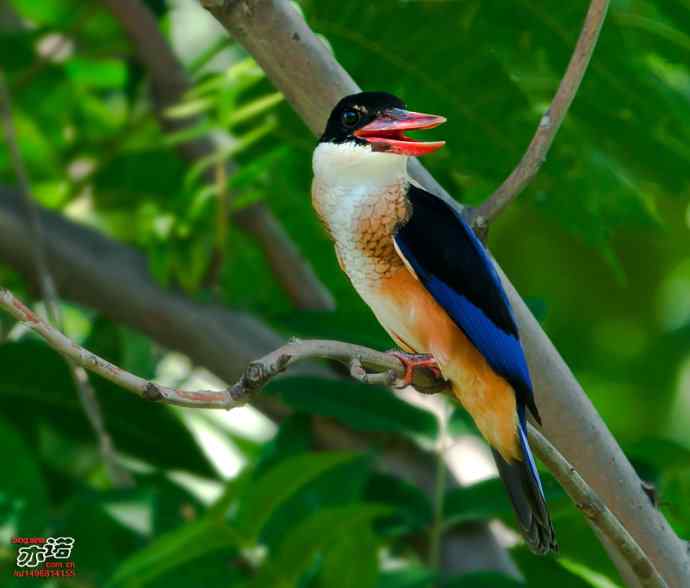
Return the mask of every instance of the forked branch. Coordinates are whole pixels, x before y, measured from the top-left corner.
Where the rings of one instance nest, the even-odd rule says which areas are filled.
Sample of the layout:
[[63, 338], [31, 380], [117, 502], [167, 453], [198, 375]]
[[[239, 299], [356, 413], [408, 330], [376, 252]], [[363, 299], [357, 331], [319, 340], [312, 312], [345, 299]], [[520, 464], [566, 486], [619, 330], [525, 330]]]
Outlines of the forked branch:
[[[639, 477], [566, 364], [499, 266], [499, 273], [515, 313], [534, 383], [535, 393], [549, 438], [616, 515], [665, 579], [673, 587], [686, 585], [690, 567], [685, 543], [678, 538], [662, 515], [654, 508], [641, 488]], [[220, 0], [206, 3], [209, 10], [253, 57], [306, 123], [315, 132], [320, 133], [334, 105], [345, 95], [357, 92], [359, 88], [350, 75], [338, 63], [334, 54], [310, 28], [302, 15], [289, 0]], [[456, 201], [414, 160], [409, 169], [422, 185], [451, 204]], [[608, 6], [601, 0], [592, 0], [590, 12]], [[563, 426], [561, 416], [568, 414], [568, 426]], [[618, 567], [627, 578], [629, 570]]]
[[[186, 391], [163, 386], [144, 379], [124, 370], [78, 345], [34, 313], [7, 289], [0, 287], [0, 307], [44, 338], [48, 344], [69, 360], [95, 373], [148, 400], [195, 408], [230, 409], [247, 403], [252, 395], [294, 363], [317, 359], [333, 360], [348, 366], [352, 377], [364, 383], [390, 385], [403, 376], [404, 369], [395, 355], [344, 342], [322, 340], [292, 341], [259, 359], [251, 362], [237, 383], [225, 390], [215, 391], [206, 390]], [[598, 530], [616, 545], [645, 588], [666, 588], [667, 586], [643, 551], [620, 522], [563, 456], [530, 424], [529, 434], [534, 450], [544, 461], [578, 507]], [[416, 370], [413, 384], [420, 392], [437, 393], [447, 390], [445, 382], [435, 378], [431, 370]]]
[[485, 227], [509, 205], [525, 188], [539, 171], [546, 159], [547, 154], [577, 92], [587, 69], [608, 10], [609, 0], [592, 0], [589, 7], [580, 35], [567, 68], [549, 108], [540, 121], [535, 134], [521, 160], [512, 172], [488, 199], [477, 208], [469, 209], [466, 214], [474, 226]]

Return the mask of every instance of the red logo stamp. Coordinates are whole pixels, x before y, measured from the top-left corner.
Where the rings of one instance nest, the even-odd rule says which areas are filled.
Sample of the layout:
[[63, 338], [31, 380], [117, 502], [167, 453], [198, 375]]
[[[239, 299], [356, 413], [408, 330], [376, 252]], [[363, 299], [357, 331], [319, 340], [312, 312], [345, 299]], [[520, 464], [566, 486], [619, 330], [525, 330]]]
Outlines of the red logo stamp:
[[70, 577], [76, 575], [75, 565], [71, 557], [75, 542], [74, 537], [14, 537], [10, 543], [19, 545], [16, 562], [17, 569], [14, 570], [14, 577]]

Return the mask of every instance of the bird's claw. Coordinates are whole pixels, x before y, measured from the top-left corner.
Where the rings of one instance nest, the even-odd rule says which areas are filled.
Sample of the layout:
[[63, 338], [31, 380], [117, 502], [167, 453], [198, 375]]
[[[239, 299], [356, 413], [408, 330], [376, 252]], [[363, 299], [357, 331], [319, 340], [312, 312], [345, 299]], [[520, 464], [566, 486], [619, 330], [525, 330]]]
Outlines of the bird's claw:
[[444, 379], [441, 371], [434, 357], [429, 354], [416, 354], [397, 351], [392, 351], [391, 355], [395, 356], [402, 364], [404, 369], [404, 374], [402, 378], [397, 381], [395, 388], [403, 388], [412, 385], [414, 377], [414, 370], [420, 368], [425, 368], [430, 370], [437, 379]]

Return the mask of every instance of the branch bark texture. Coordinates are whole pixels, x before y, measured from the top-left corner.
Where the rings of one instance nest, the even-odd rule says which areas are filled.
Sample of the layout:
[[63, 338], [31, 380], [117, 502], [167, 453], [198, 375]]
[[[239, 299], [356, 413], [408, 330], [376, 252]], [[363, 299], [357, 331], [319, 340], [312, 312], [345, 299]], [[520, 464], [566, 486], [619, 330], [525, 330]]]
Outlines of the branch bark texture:
[[157, 401], [180, 406], [202, 408], [232, 408], [246, 404], [249, 394], [244, 394], [235, 398], [230, 390], [214, 391], [205, 390], [197, 391], [187, 391], [166, 387], [141, 378], [124, 370], [73, 342], [61, 332], [43, 320], [6, 289], [0, 287], [0, 305], [19, 321], [25, 324], [45, 339], [47, 343], [72, 363], [89, 370], [109, 380], [147, 400]]
[[[234, 212], [233, 219], [236, 225], [253, 236], [263, 251], [277, 281], [289, 296], [297, 308], [316, 310], [331, 310], [336, 305], [329, 291], [319, 280], [279, 221], [263, 203], [258, 203]], [[162, 35], [150, 10], [139, 0], [102, 0], [127, 33], [140, 61], [150, 74], [159, 119], [163, 125], [194, 126], [198, 121], [194, 118], [174, 122], [164, 117], [165, 108], [179, 101], [189, 87], [189, 81], [181, 64]], [[449, 573], [466, 571], [474, 567], [497, 569], [515, 575], [517, 571], [507, 554], [498, 544], [486, 525], [474, 525], [472, 538], [456, 532], [444, 546], [444, 569]], [[211, 137], [180, 144], [180, 154], [192, 164], [217, 149]], [[357, 436], [334, 425], [315, 420], [326, 444], [336, 438], [343, 442], [346, 449], [363, 441]], [[405, 454], [406, 448], [389, 450], [387, 459], [398, 473], [413, 463]], [[426, 468], [417, 467], [413, 475], [417, 484], [429, 492], [434, 478], [426, 475]], [[273, 405], [261, 407], [265, 412], [269, 407], [274, 416], [285, 411]], [[234, 171], [231, 160], [224, 175], [228, 176]], [[201, 362], [208, 366], [206, 358], [202, 357]], [[465, 548], [459, 552], [454, 546]]]
[[666, 588], [667, 584], [654, 567], [644, 552], [622, 524], [612, 513], [598, 495], [593, 491], [576, 470], [534, 426], [528, 424], [529, 442], [540, 458], [562, 485], [579, 510], [582, 511], [592, 526], [616, 548], [628, 566], [633, 570], [635, 578], [643, 588]]
[[[215, 391], [207, 390], [188, 391], [167, 387], [139, 377], [121, 368], [73, 342], [61, 332], [32, 311], [8, 290], [0, 286], [0, 307], [43, 337], [50, 346], [74, 364], [89, 370], [146, 400], [193, 408], [230, 409], [247, 404], [253, 395], [294, 363], [318, 359], [326, 359], [340, 362], [349, 367], [351, 376], [364, 383], [377, 384], [391, 384], [403, 376], [404, 371], [399, 360], [392, 355], [349, 343], [317, 340], [303, 341], [295, 340], [250, 363], [237, 383], [228, 389]], [[443, 388], [442, 383], [435, 382], [430, 372], [420, 370], [415, 376], [415, 386], [423, 391], [434, 392]], [[367, 370], [374, 368], [373, 373]]]
[[[152, 280], [144, 257], [132, 249], [114, 242], [91, 229], [79, 225], [57, 214], [40, 209], [39, 213], [51, 269], [57, 286], [65, 298], [97, 310], [109, 319], [141, 331], [165, 347], [181, 351], [198, 364], [206, 367], [228, 383], [239, 379], [249, 363], [283, 345], [284, 338], [250, 315], [211, 304], [196, 303], [177, 293], [162, 289]], [[317, 447], [326, 450], [370, 451], [372, 446], [380, 447], [380, 458], [376, 463], [382, 470], [417, 486], [431, 497], [435, 487], [435, 455], [406, 440], [352, 431], [331, 419], [315, 417], [311, 420]], [[486, 525], [472, 524], [470, 536], [465, 526], [447, 535], [443, 545], [443, 572], [451, 575], [482, 569], [494, 569], [516, 577], [517, 569]], [[37, 278], [30, 254], [32, 237], [20, 208], [18, 193], [0, 186], [0, 258], [35, 283]], [[290, 414], [290, 409], [270, 395], [256, 395], [251, 404], [277, 422]], [[333, 379], [337, 374], [322, 365], [302, 363], [292, 368], [295, 373]]]
[[[53, 348], [71, 361], [102, 376], [148, 400], [189, 407], [228, 409], [248, 403], [252, 395], [294, 363], [316, 359], [328, 359], [338, 361], [350, 367], [351, 376], [364, 383], [392, 383], [403, 376], [404, 370], [400, 362], [395, 356], [364, 347], [336, 341], [315, 340], [293, 341], [250, 363], [239, 381], [229, 389], [217, 391], [185, 391], [154, 384], [124, 370], [76, 344], [31, 311], [8, 290], [0, 287], [0, 307], [41, 335]], [[667, 588], [666, 584], [639, 546], [618, 520], [576, 471], [530, 423], [529, 428], [530, 440], [535, 450], [588, 519], [620, 552], [645, 588]], [[426, 392], [444, 390], [444, 381], [434, 382], [431, 372], [415, 373], [415, 386]]]
[[[684, 543], [677, 537], [661, 514], [652, 506], [643, 490], [638, 476], [558, 352], [503, 273], [503, 281], [516, 314], [535, 386], [535, 393], [543, 420], [545, 434], [601, 498], [631, 534], [671, 588], [687, 586], [690, 576], [690, 564]], [[358, 87], [319, 38], [311, 31], [301, 15], [288, 0], [226, 0], [209, 8], [231, 35], [249, 51], [313, 131], [320, 132], [334, 104], [343, 96], [359, 91]], [[431, 191], [452, 202], [452, 198], [422, 170], [418, 163], [412, 162], [411, 173]], [[604, 5], [594, 0], [593, 6]]]

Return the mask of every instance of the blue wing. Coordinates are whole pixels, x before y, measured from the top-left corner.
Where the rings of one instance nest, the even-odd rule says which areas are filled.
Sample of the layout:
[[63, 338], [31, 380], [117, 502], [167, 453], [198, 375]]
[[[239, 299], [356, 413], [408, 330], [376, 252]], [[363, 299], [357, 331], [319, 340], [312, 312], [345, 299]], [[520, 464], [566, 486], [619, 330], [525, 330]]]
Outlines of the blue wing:
[[511, 383], [519, 400], [540, 420], [533, 398], [531, 380], [510, 305], [491, 260], [483, 245], [455, 210], [439, 198], [415, 186], [410, 186], [408, 194], [413, 210], [408, 221], [398, 229], [395, 238], [396, 246], [427, 289], [482, 354], [493, 369]]

